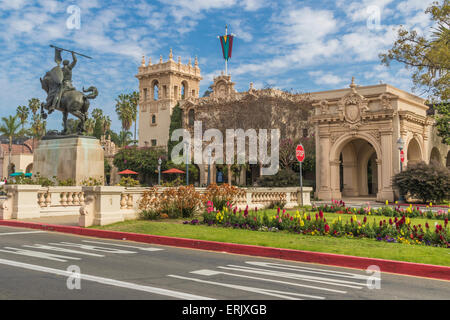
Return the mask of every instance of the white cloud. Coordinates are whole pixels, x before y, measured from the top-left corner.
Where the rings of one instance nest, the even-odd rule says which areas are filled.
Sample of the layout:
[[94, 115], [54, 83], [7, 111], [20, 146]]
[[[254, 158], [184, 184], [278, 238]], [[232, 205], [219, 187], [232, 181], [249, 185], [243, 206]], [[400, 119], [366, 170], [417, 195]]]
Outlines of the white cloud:
[[329, 85], [336, 86], [343, 83], [348, 80], [329, 72], [319, 71], [312, 71], [308, 73], [310, 76], [314, 78], [314, 82], [319, 85]]
[[278, 24], [278, 35], [283, 43], [289, 45], [315, 42], [316, 40], [321, 39], [328, 35], [338, 32], [339, 28], [337, 19], [335, 19], [332, 11], [324, 10], [316, 10], [306, 7], [305, 8], [294, 10], [286, 8], [282, 14], [274, 19], [274, 22]]

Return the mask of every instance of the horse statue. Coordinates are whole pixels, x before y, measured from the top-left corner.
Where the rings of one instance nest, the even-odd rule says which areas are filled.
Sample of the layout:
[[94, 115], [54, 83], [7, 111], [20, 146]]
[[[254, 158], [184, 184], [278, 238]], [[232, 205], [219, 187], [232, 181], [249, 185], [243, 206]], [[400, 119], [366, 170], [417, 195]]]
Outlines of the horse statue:
[[[41, 115], [45, 120], [47, 117], [47, 113], [45, 113], [44, 109], [48, 111], [49, 114], [56, 110], [63, 112], [63, 126], [64, 128], [62, 134], [67, 134], [67, 121], [69, 113], [81, 120], [77, 128], [77, 134], [82, 134], [85, 130], [85, 122], [88, 116], [88, 111], [90, 104], [89, 100], [94, 99], [98, 96], [98, 91], [96, 87], [92, 86], [85, 90], [83, 87], [82, 92], [76, 90], [72, 85], [72, 70], [77, 61], [74, 51], [72, 54], [74, 61], [70, 64], [66, 59], [63, 63], [63, 67], [60, 66], [61, 59], [55, 59], [58, 65], [45, 74], [44, 79], [40, 79], [42, 88], [47, 92], [47, 101], [41, 104]], [[57, 51], [56, 57], [60, 57], [60, 52]]]

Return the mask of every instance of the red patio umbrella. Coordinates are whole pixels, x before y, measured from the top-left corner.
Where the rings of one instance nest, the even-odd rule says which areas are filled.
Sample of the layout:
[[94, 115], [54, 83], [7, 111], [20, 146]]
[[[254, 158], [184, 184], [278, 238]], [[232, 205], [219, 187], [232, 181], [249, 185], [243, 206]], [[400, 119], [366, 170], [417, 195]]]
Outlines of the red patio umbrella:
[[125, 174], [133, 175], [137, 175], [138, 173], [128, 169], [125, 170], [118, 173], [120, 175], [127, 175]]
[[176, 174], [185, 173], [184, 171], [174, 168], [161, 172], [164, 173], [172, 173]]

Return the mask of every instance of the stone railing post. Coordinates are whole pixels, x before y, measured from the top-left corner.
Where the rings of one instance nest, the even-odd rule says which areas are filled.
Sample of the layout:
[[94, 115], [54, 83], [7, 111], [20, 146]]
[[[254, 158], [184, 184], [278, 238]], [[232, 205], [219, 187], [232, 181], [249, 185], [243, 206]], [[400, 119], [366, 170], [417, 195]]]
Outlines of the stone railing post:
[[111, 186], [97, 186], [93, 187], [83, 187], [83, 190], [85, 198], [85, 205], [81, 207], [80, 212], [81, 216], [79, 220], [80, 226], [99, 225], [104, 225], [124, 221], [124, 217], [120, 210], [121, 206], [121, 194], [125, 191], [125, 187]]
[[5, 190], [7, 194], [11, 196], [11, 199], [8, 198], [6, 206], [9, 202], [10, 210], [9, 208], [7, 212], [11, 219], [20, 219], [35, 218], [40, 217], [40, 206], [38, 200], [38, 193], [42, 187], [39, 185], [5, 185]]
[[1, 202], [0, 203], [0, 220], [8, 220], [12, 218], [12, 206], [13, 194], [10, 192], [8, 192], [7, 195], [7, 199], [6, 199]]
[[302, 198], [300, 197], [303, 197], [303, 204], [304, 206], [311, 205], [310, 196], [311, 191], [312, 193], [312, 187], [303, 187], [303, 194], [301, 194], [301, 192], [300, 188], [298, 189], [297, 196], [298, 205], [301, 205]]
[[252, 191], [250, 189], [246, 189], [246, 205], [250, 208], [252, 204]]

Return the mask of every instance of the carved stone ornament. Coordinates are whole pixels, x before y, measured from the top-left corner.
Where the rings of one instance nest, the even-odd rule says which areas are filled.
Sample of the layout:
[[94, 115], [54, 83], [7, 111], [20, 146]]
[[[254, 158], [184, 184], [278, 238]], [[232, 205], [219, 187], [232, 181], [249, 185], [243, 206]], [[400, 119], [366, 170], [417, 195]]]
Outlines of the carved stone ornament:
[[372, 136], [379, 142], [381, 141], [381, 134], [379, 130], [373, 130], [369, 131], [369, 134]]
[[363, 115], [369, 110], [368, 105], [368, 101], [361, 95], [357, 93], [356, 89], [356, 85], [352, 81], [351, 88], [351, 92], [345, 96], [338, 102], [339, 110], [341, 113], [343, 118], [351, 128], [355, 128], [359, 126]]
[[381, 105], [383, 110], [388, 110], [392, 109], [392, 106], [390, 100], [392, 97], [390, 95], [386, 94], [382, 94], [380, 97]]
[[326, 100], [322, 100], [319, 102], [320, 110], [321, 114], [324, 115], [328, 113], [328, 102]]

